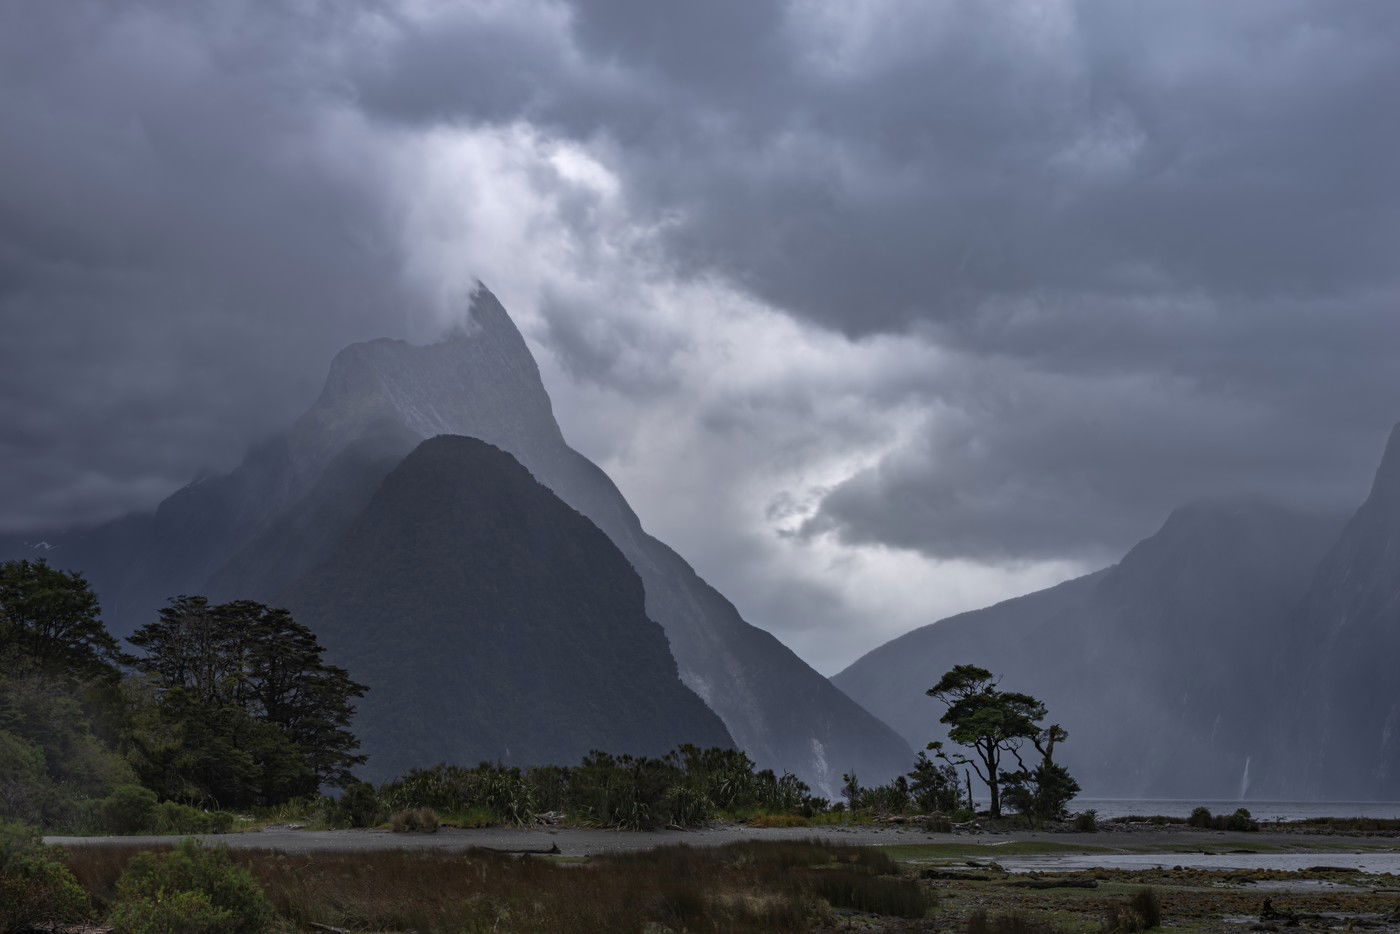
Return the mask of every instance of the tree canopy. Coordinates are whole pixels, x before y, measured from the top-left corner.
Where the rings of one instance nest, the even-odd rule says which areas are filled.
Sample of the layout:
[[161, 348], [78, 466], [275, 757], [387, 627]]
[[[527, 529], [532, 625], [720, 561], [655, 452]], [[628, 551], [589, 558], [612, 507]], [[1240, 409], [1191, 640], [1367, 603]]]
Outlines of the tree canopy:
[[54, 569], [41, 559], [37, 561], [15, 560], [0, 563], [0, 648], [10, 657], [23, 657], [25, 665], [37, 667], [50, 675], [62, 674], [80, 678], [96, 676], [117, 677], [124, 657], [117, 642], [103, 626], [97, 598], [82, 575]]
[[315, 792], [323, 784], [341, 785], [351, 780], [350, 769], [366, 759], [355, 753], [359, 743], [349, 729], [356, 699], [366, 692], [344, 669], [324, 663], [322, 650], [313, 633], [285, 611], [246, 600], [214, 605], [202, 596], [174, 597], [154, 621], [139, 629], [128, 641], [145, 652], [134, 664], [145, 675], [149, 701], [158, 711], [147, 714], [150, 729], [135, 731], [139, 772], [162, 795], [212, 800], [227, 807], [272, 802]]
[[[1045, 766], [1051, 766], [1055, 744], [1068, 738], [1066, 731], [1056, 724], [1045, 727], [1040, 723], [1048, 716], [1046, 704], [1031, 695], [1001, 690], [997, 678], [988, 670], [974, 665], [960, 664], [948, 671], [926, 693], [943, 703], [946, 709], [939, 721], [948, 727], [947, 733], [950, 741], [971, 751], [971, 755], [946, 752], [940, 742], [928, 744], [938, 757], [951, 764], [970, 766], [987, 787], [990, 798], [989, 812], [994, 817], [1001, 816], [1002, 784], [1013, 776], [1018, 788], [1024, 788], [1032, 775], [1021, 755], [1022, 746], [1029, 744], [1040, 753]], [[1065, 787], [1057, 771], [1053, 776], [1042, 770], [1048, 785], [1054, 783], [1057, 788]], [[1001, 767], [1005, 756], [1013, 758], [1019, 768], [1014, 772], [1007, 772]], [[1032, 799], [1018, 791], [1016, 806]]]

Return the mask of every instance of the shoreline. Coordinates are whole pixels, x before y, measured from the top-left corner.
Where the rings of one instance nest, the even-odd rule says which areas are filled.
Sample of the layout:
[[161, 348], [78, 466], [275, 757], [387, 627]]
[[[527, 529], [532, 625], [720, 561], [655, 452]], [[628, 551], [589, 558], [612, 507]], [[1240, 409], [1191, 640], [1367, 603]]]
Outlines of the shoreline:
[[595, 854], [643, 851], [669, 845], [716, 846], [751, 840], [784, 841], [816, 839], [852, 845], [925, 847], [993, 858], [1000, 854], [1035, 855], [1182, 853], [1238, 852], [1321, 853], [1400, 851], [1400, 839], [1394, 835], [1321, 833], [1265, 829], [1255, 832], [1137, 828], [1090, 833], [1078, 832], [1016, 831], [973, 833], [935, 833], [904, 826], [756, 828], [740, 825], [719, 825], [700, 829], [643, 831], [562, 827], [443, 828], [434, 833], [396, 833], [381, 829], [309, 830], [277, 828], [226, 834], [102, 836], [45, 836], [45, 842], [64, 847], [105, 846], [147, 847], [169, 845], [187, 837], [236, 850], [275, 850], [294, 853], [417, 850], [465, 851], [473, 848], [546, 854], [554, 847], [560, 857], [587, 857]]

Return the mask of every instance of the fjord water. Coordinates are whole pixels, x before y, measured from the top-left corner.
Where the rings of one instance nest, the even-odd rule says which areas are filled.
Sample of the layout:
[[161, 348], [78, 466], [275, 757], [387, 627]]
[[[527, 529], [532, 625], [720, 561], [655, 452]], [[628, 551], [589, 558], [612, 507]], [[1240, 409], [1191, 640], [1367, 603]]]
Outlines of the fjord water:
[[1185, 819], [1195, 807], [1204, 806], [1214, 814], [1229, 814], [1240, 808], [1247, 808], [1254, 819], [1261, 821], [1295, 821], [1321, 817], [1400, 819], [1400, 801], [1307, 801], [1136, 799], [1078, 797], [1070, 807], [1077, 811], [1093, 809], [1101, 820], [1132, 815], [1151, 816], [1160, 815]]
[[1352, 869], [1367, 873], [1400, 873], [1400, 852], [1371, 850], [1360, 852], [1252, 852], [1244, 851], [1200, 852], [1063, 854], [1019, 857], [997, 860], [1009, 872], [1074, 871], [1096, 869], [1140, 870], [1177, 867], [1206, 870], [1259, 870], [1300, 871], [1321, 866]]

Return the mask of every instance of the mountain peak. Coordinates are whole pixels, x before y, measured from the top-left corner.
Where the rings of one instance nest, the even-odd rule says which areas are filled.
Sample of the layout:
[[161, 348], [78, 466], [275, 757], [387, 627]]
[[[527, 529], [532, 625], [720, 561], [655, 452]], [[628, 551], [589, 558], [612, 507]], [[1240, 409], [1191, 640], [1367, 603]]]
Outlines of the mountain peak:
[[1400, 502], [1400, 423], [1393, 427], [1388, 439], [1381, 462], [1374, 479], [1370, 497], [1372, 501]]
[[518, 329], [490, 290], [479, 283], [471, 298], [468, 322], [434, 344], [420, 345], [384, 338], [349, 345], [335, 356], [320, 398], [294, 425], [290, 442], [298, 472], [304, 476], [316, 475], [336, 454], [361, 437], [388, 429], [422, 439], [444, 434], [478, 437], [506, 449], [524, 453], [556, 445], [562, 440], [537, 365]]

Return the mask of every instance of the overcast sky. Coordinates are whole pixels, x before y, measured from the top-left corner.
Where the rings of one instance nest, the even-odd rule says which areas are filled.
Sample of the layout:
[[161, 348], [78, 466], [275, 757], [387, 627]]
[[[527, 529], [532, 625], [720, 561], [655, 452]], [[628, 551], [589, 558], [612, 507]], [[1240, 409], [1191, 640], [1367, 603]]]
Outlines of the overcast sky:
[[225, 470], [310, 403], [337, 348], [376, 335], [431, 340], [458, 319], [476, 276], [497, 292], [535, 349], [567, 438], [615, 477], [648, 528], [683, 554], [745, 612], [827, 673], [911, 626], [1051, 583], [1111, 561], [1189, 499], [1254, 492], [1313, 509], [1343, 510], [1359, 502], [1400, 405], [1400, 3], [1264, 0], [1045, 2], [533, 2], [227, 2], [71, 0], [0, 6], [0, 529], [94, 521], [153, 504], [201, 471]]

